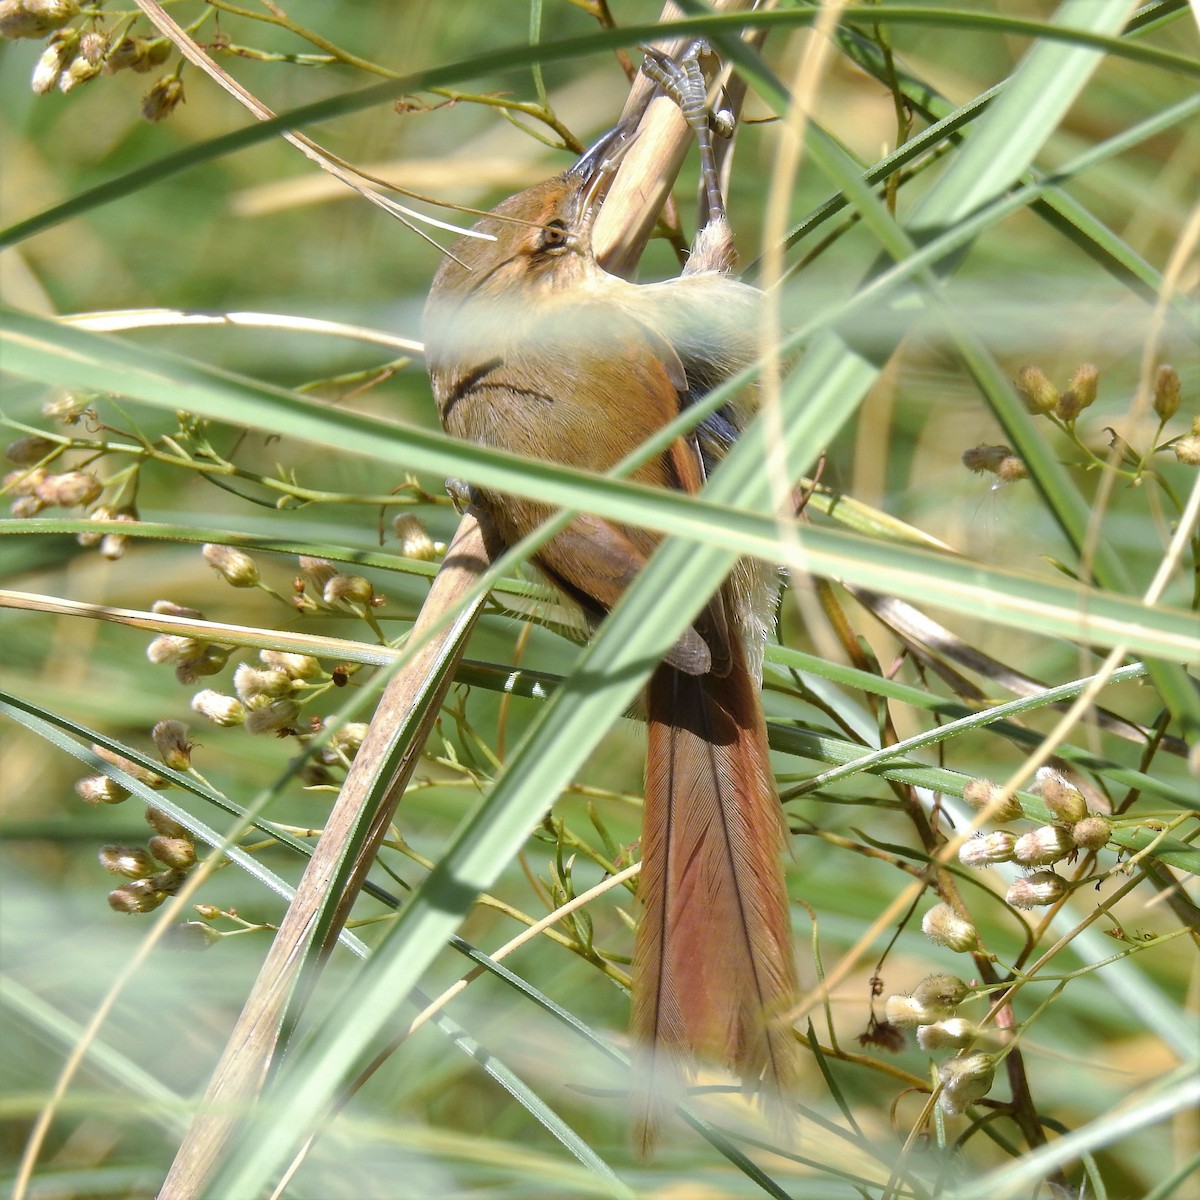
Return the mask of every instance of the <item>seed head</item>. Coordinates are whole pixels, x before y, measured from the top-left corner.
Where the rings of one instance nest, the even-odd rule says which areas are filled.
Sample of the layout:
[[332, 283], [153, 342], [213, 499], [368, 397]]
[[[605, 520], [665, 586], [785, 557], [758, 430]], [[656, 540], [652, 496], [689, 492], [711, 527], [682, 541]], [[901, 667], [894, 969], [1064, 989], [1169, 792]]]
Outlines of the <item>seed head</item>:
[[422, 521], [413, 514], [399, 514], [393, 520], [393, 531], [400, 544], [400, 552], [406, 557], [427, 561], [433, 560], [437, 555], [436, 545]]
[[46, 96], [59, 85], [59, 77], [73, 57], [77, 38], [72, 34], [54, 34], [34, 65], [34, 72], [29, 80], [29, 85], [35, 96]]
[[189, 686], [202, 677], [218, 674], [224, 669], [229, 654], [228, 650], [206, 645], [200, 655], [177, 664], [175, 668], [175, 678], [185, 686]]
[[309, 655], [271, 650], [259, 650], [259, 658], [263, 666], [273, 671], [282, 672], [294, 680], [308, 680], [323, 674], [319, 661]]
[[48, 477], [46, 471], [39, 467], [33, 467], [27, 470], [19, 470], [11, 471], [5, 474], [2, 481], [3, 491], [7, 494], [19, 497], [34, 496], [42, 482]]
[[152, 771], [113, 751], [98, 744], [92, 744], [90, 748], [95, 755], [114, 766], [124, 771], [146, 787], [156, 790], [160, 790], [168, 785], [166, 781]]
[[1155, 412], [1164, 423], [1173, 417], [1179, 410], [1181, 403], [1181, 381], [1178, 373], [1172, 366], [1164, 364], [1158, 368], [1155, 379], [1153, 405]]
[[151, 611], [156, 614], [172, 616], [186, 619], [199, 620], [204, 620], [203, 612], [195, 609], [179, 605], [169, 600], [156, 600], [151, 606]]
[[203, 658], [207, 644], [192, 638], [165, 634], [154, 638], [148, 646], [146, 651], [148, 660], [157, 665], [169, 664], [176, 665], [197, 663]]
[[132, 879], [143, 878], [154, 873], [158, 868], [149, 854], [143, 849], [118, 845], [105, 845], [99, 852], [99, 861], [106, 871]]
[[979, 868], [998, 863], [1010, 861], [1013, 857], [1017, 837], [1010, 832], [1002, 830], [990, 833], [980, 833], [963, 844], [959, 850], [959, 859], [963, 866]]
[[323, 598], [328, 605], [336, 604], [339, 600], [359, 605], [371, 605], [375, 598], [374, 588], [368, 579], [361, 576], [336, 573], [323, 587]]
[[152, 911], [161, 905], [168, 896], [156, 884], [156, 877], [132, 880], [109, 893], [108, 904], [117, 912], [132, 915]]
[[273, 698], [288, 696], [292, 693], [292, 678], [281, 670], [262, 670], [243, 662], [236, 669], [234, 675], [234, 686], [240, 699], [245, 703], [256, 697], [263, 696]]
[[964, 1018], [953, 1017], [946, 1020], [919, 1026], [916, 1031], [918, 1044], [923, 1051], [930, 1052], [951, 1049], [962, 1049], [976, 1040], [979, 1035], [979, 1027]]
[[105, 64], [105, 73], [112, 74], [125, 69], [131, 69], [138, 73], [145, 73], [164, 63], [170, 54], [170, 43], [162, 38], [150, 39], [126, 36], [110, 52]]
[[1035, 415], [1054, 411], [1058, 400], [1058, 393], [1040, 367], [1028, 365], [1021, 368], [1017, 375], [1016, 386], [1018, 392], [1025, 403], [1027, 410]]
[[326, 559], [306, 556], [300, 556], [299, 563], [302, 573], [301, 582], [308, 587], [318, 592], [323, 592], [325, 586], [338, 572], [331, 562]]
[[58, 86], [60, 91], [66, 94], [94, 78], [101, 72], [108, 49], [108, 38], [103, 34], [92, 30], [81, 35], [77, 44], [75, 55], [65, 70], [58, 76]]
[[[99, 543], [99, 555], [109, 561], [117, 561], [123, 557], [130, 540], [129, 535], [118, 533], [107, 533], [102, 536]], [[135, 513], [127, 509], [112, 511], [107, 510], [104, 518], [97, 517], [96, 512], [92, 512], [92, 519], [109, 519], [119, 522], [134, 522], [137, 518]]]
[[1019, 837], [1014, 845], [1013, 856], [1014, 860], [1024, 866], [1040, 866], [1052, 864], [1072, 854], [1076, 849], [1075, 844], [1067, 830], [1061, 827], [1047, 825], [1038, 828]]
[[1059, 398], [1055, 407], [1056, 416], [1065, 422], [1073, 422], [1082, 411], [1091, 405], [1096, 399], [1098, 384], [1098, 370], [1093, 364], [1083, 364], [1074, 373], [1066, 391]]
[[49, 439], [41, 436], [28, 436], [13, 441], [7, 445], [5, 453], [8, 460], [19, 466], [34, 466], [57, 448], [57, 444]]
[[1177, 459], [1181, 464], [1191, 466], [1200, 466], [1200, 435], [1192, 434], [1181, 437], [1174, 441], [1172, 448]]
[[170, 838], [190, 838], [189, 832], [185, 827], [159, 808], [148, 806], [144, 814], [147, 824], [159, 835]]
[[10, 507], [11, 515], [17, 519], [28, 519], [37, 515], [46, 506], [36, 496], [30, 495], [16, 497]]
[[937, 1019], [948, 1018], [970, 993], [970, 988], [962, 979], [946, 974], [929, 975], [914, 988], [913, 997], [928, 1010], [936, 1011], [940, 1014]]
[[970, 806], [978, 811], [985, 811], [989, 818], [995, 820], [1012, 820], [1019, 819], [1024, 815], [1018, 799], [1011, 793], [1006, 794], [997, 784], [985, 779], [978, 778], [969, 780], [964, 787], [963, 798]]
[[85, 472], [69, 472], [62, 474], [46, 476], [37, 483], [36, 495], [46, 505], [68, 508], [86, 505], [96, 501], [104, 487], [96, 477]]
[[898, 1027], [914, 1027], [931, 1021], [935, 1018], [925, 1010], [912, 996], [896, 994], [887, 997], [884, 1004], [885, 1020], [890, 1025]]
[[922, 921], [922, 931], [932, 942], [957, 952], [968, 952], [979, 948], [979, 939], [978, 932], [972, 924], [961, 917], [946, 903], [939, 903], [927, 912]]
[[[51, 420], [69, 427], [76, 424], [97, 398], [96, 394], [87, 392], [66, 392], [56, 393], [42, 404], [42, 415]], [[59, 35], [65, 38], [70, 38], [69, 54], [73, 48], [73, 35]]]
[[79, 11], [78, 0], [0, 0], [0, 38], [8, 40], [42, 38], [63, 26], [75, 17]]
[[159, 79], [142, 99], [141, 114], [149, 122], [158, 122], [166, 119], [185, 98], [183, 85], [180, 79], [172, 74]]
[[186, 881], [188, 873], [171, 867], [151, 877], [150, 882], [166, 895], [174, 895]]
[[188, 738], [188, 726], [177, 720], [165, 720], [157, 723], [152, 729], [152, 737], [157, 750], [165, 765], [177, 771], [186, 771], [190, 768], [192, 744]]
[[939, 1067], [939, 1077], [942, 1087], [939, 1104], [947, 1115], [958, 1115], [964, 1112], [969, 1106], [987, 1095], [994, 1083], [995, 1061], [993, 1055], [979, 1052], [948, 1060]]
[[1065, 823], [1073, 823], [1081, 819], [1086, 815], [1087, 807], [1082, 793], [1068, 782], [1061, 774], [1049, 767], [1043, 767], [1038, 770], [1033, 790], [1040, 794], [1054, 818]]
[[289, 699], [272, 699], [260, 694], [245, 704], [245, 729], [252, 734], [276, 733], [289, 729], [294, 723], [300, 712], [300, 705]]
[[203, 558], [229, 583], [235, 587], [241, 588], [258, 586], [260, 578], [259, 572], [256, 562], [247, 554], [232, 547], [214, 544], [205, 544], [202, 548]]
[[[80, 532], [76, 536], [76, 541], [80, 546], [89, 548], [99, 545], [104, 535], [99, 531]], [[102, 522], [115, 518], [115, 510], [106, 505], [97, 505], [88, 515], [89, 521]]]
[[339, 727], [331, 736], [329, 743], [321, 757], [326, 762], [338, 762], [343, 758], [352, 759], [360, 748], [368, 730], [368, 725], [360, 722], [349, 722]]
[[1006, 894], [1006, 901], [1013, 908], [1027, 910], [1032, 908], [1052, 905], [1064, 896], [1068, 889], [1065, 881], [1053, 871], [1037, 871], [1012, 883]]
[[216, 725], [223, 727], [230, 727], [242, 724], [245, 719], [245, 710], [240, 700], [213, 690], [203, 690], [194, 695], [191, 702], [192, 709]]
[[1088, 851], [1099, 851], [1110, 841], [1112, 827], [1110, 821], [1101, 814], [1091, 814], [1072, 825], [1071, 838], [1079, 848]]
[[104, 70], [106, 74], [115, 74], [122, 70], [131, 68], [140, 54], [140, 47], [147, 39], [125, 36], [112, 47], [105, 63]]
[[148, 848], [153, 857], [165, 866], [178, 871], [187, 871], [196, 863], [196, 854], [194, 845], [189, 837], [171, 837], [159, 835], [149, 839]]
[[74, 786], [75, 793], [85, 802], [92, 805], [121, 803], [128, 798], [130, 793], [106, 775], [97, 775], [83, 778], [77, 781]]

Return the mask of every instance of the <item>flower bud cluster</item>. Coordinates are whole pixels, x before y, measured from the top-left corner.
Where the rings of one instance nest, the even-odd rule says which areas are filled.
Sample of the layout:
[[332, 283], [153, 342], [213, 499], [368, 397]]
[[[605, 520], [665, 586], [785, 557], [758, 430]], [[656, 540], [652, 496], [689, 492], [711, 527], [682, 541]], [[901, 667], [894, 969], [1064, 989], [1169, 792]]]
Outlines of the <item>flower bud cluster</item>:
[[[73, 508], [86, 506], [98, 499], [103, 490], [103, 483], [92, 474], [82, 471], [51, 473], [38, 464], [9, 472], [3, 477], [3, 493], [12, 497], [11, 512], [17, 518], [30, 518], [49, 507]], [[19, 457], [37, 451], [31, 443], [42, 440], [27, 438], [11, 444], [8, 448], [10, 459], [14, 454]]]
[[955, 1015], [958, 1008], [971, 994], [971, 987], [959, 978], [949, 975], [932, 975], [921, 981], [910, 995], [899, 994], [886, 997], [885, 1016], [888, 1023], [900, 1027], [915, 1027], [918, 1044], [925, 1052], [956, 1051], [956, 1056], [943, 1063], [939, 1069], [939, 1077], [942, 1087], [939, 1102], [946, 1114], [957, 1115], [989, 1092], [994, 1074], [994, 1057], [975, 1048], [988, 1035], [972, 1021]]
[[[111, 75], [127, 70], [144, 74], [165, 65], [173, 49], [169, 39], [140, 37], [127, 33], [108, 33], [88, 24], [70, 25], [81, 13], [80, 0], [0, 0], [0, 39], [50, 39], [38, 59], [30, 80], [33, 93], [44, 95], [56, 89], [66, 94], [102, 74]], [[177, 71], [161, 77], [141, 100], [141, 113], [148, 121], [161, 121], [184, 99], [183, 86]]]
[[[152, 911], [179, 888], [196, 861], [195, 846], [187, 829], [156, 807], [147, 807], [146, 819], [154, 832], [145, 848], [111, 845], [102, 848], [98, 856], [105, 869], [128, 880], [109, 895], [109, 905], [119, 912], [136, 913]], [[152, 736], [162, 761], [173, 770], [190, 770], [192, 746], [186, 726], [175, 720], [163, 720], [154, 725]], [[88, 804], [118, 804], [129, 798], [130, 792], [104, 773], [80, 779], [75, 786], [76, 793]], [[168, 781], [156, 773], [103, 746], [92, 745], [92, 753], [121, 770], [143, 785], [157, 791], [169, 786]]]
[[[215, 675], [224, 669], [230, 653], [230, 648], [207, 642], [201, 638], [183, 634], [160, 634], [149, 643], [146, 650], [147, 657], [154, 665], [168, 665], [174, 668], [177, 681], [185, 685], [195, 683], [199, 678]], [[151, 611], [157, 615], [175, 617], [185, 620], [204, 621], [204, 614], [199, 610], [161, 598], [151, 605]]]
[[347, 574], [336, 569], [328, 560], [311, 557], [300, 557], [301, 574], [294, 581], [294, 604], [301, 613], [315, 613], [323, 608], [352, 612], [360, 616], [384, 603], [384, 598], [376, 594], [370, 581], [363, 576]]
[[[76, 540], [81, 546], [90, 547], [95, 546], [102, 557], [110, 561], [115, 561], [123, 557], [130, 539], [128, 535], [114, 532], [106, 533], [97, 531], [78, 534]], [[88, 514], [90, 519], [97, 522], [135, 522], [138, 518], [135, 510], [129, 507], [115, 509], [104, 505], [99, 505]]]
[[1076, 369], [1066, 389], [1061, 392], [1052, 384], [1042, 369], [1035, 365], [1028, 365], [1019, 369], [1015, 382], [1016, 388], [1028, 411], [1035, 415], [1053, 415], [1064, 424], [1073, 424], [1081, 413], [1094, 403], [1098, 393], [1099, 371], [1093, 364], [1085, 363]]
[[115, 845], [103, 846], [99, 853], [99, 862], [108, 871], [128, 880], [109, 893], [108, 904], [117, 912], [128, 914], [146, 913], [154, 910], [179, 889], [196, 863], [196, 855], [194, 843], [187, 829], [160, 809], [149, 807], [146, 811], [146, 820], [154, 832], [144, 848]]
[[[36, 434], [12, 441], [6, 448], [6, 457], [20, 468], [5, 475], [3, 481], [3, 493], [12, 497], [11, 510], [13, 516], [23, 519], [34, 517], [47, 508], [90, 508], [88, 519], [98, 522], [134, 522], [139, 518], [133, 505], [114, 506], [97, 502], [105, 491], [105, 484], [89, 470], [50, 470], [50, 464], [59, 459], [65, 448], [62, 443]], [[77, 542], [84, 547], [98, 547], [102, 557], [115, 561], [124, 555], [129, 539], [126, 534], [98, 531], [77, 534]]]
[[420, 518], [412, 514], [402, 513], [393, 518], [393, 534], [400, 544], [400, 551], [406, 557], [426, 561], [431, 561], [443, 555], [447, 549], [445, 543], [434, 541]]
[[[65, 67], [58, 75], [57, 86], [62, 93], [67, 94], [82, 84], [89, 82], [102, 72], [109, 47], [108, 39], [105, 34], [95, 31], [87, 31], [78, 36], [71, 48], [71, 55]], [[68, 39], [63, 38], [63, 46], [69, 45]], [[35, 67], [35, 85], [37, 81], [37, 71]]]
[[[92, 805], [121, 803], [129, 797], [129, 791], [106, 774], [97, 774], [77, 780], [74, 789], [77, 795], [86, 803]], [[156, 774], [124, 757], [98, 744], [92, 744], [91, 749], [93, 754], [121, 770], [145, 786], [154, 790], [161, 790], [167, 786], [167, 782]]]
[[[1072, 427], [1082, 412], [1094, 403], [1098, 392], [1099, 372], [1093, 364], [1082, 364], [1074, 373], [1066, 389], [1060, 393], [1040, 367], [1031, 365], [1021, 368], [1013, 382], [1028, 411], [1035, 415], [1050, 415], [1067, 427]], [[1150, 404], [1159, 422], [1159, 431], [1179, 413], [1183, 402], [1181, 378], [1178, 371], [1170, 364], [1161, 364], [1155, 372], [1151, 387]], [[1173, 438], [1153, 449], [1171, 449], [1180, 463], [1200, 467], [1200, 415], [1192, 419], [1190, 432]], [[1008, 447], [979, 446], [964, 453], [963, 462], [972, 470], [993, 472], [1003, 480], [1011, 466], [1002, 467]], [[1140, 464], [1144, 456], [1113, 433], [1114, 445], [1121, 446], [1127, 464]]]
[[217, 674], [224, 668], [229, 653], [228, 649], [213, 645], [197, 638], [173, 634], [160, 634], [147, 647], [147, 659], [156, 665], [169, 665], [174, 667], [177, 680], [184, 685], [194, 683], [198, 678]]
[[0, 0], [0, 38], [8, 40], [23, 39], [40, 39], [52, 33], [68, 23], [78, 15], [80, 9], [79, 0]]
[[259, 665], [241, 661], [236, 668], [233, 681], [235, 696], [209, 689], [195, 693], [191, 703], [192, 709], [216, 725], [224, 727], [243, 726], [252, 734], [275, 734], [296, 733], [295, 726], [301, 712], [301, 704], [297, 698], [310, 683], [325, 675], [318, 661], [308, 655], [263, 649], [259, 654]]
[[[1081, 851], [1094, 852], [1103, 848], [1111, 838], [1112, 823], [1106, 815], [1090, 810], [1082, 792], [1057, 771], [1045, 766], [1038, 771], [1032, 791], [1040, 795], [1053, 821], [1019, 835], [1005, 830], [978, 833], [959, 849], [959, 860], [964, 866], [978, 868], [1011, 861], [1032, 872], [1010, 885], [1005, 898], [1014, 908], [1027, 909], [1054, 904], [1069, 891], [1067, 882], [1048, 868], [1061, 860], [1072, 858]], [[976, 778], [964, 787], [964, 798], [974, 806], [1011, 821], [1024, 815], [1015, 797], [1007, 797], [991, 782]]]

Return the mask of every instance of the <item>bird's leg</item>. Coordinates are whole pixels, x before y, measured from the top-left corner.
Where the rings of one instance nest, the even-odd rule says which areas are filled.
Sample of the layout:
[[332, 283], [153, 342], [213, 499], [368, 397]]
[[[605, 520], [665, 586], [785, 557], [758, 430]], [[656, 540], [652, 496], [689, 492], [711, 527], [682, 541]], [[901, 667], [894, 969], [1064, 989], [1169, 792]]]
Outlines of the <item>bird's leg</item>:
[[725, 220], [725, 207], [721, 190], [712, 133], [728, 138], [733, 134], [734, 116], [728, 109], [716, 107], [710, 98], [710, 86], [704, 70], [705, 60], [715, 61], [716, 56], [708, 42], [698, 38], [676, 59], [650, 46], [643, 47], [645, 55], [643, 69], [679, 107], [685, 121], [695, 134], [701, 158], [701, 171], [710, 220]]

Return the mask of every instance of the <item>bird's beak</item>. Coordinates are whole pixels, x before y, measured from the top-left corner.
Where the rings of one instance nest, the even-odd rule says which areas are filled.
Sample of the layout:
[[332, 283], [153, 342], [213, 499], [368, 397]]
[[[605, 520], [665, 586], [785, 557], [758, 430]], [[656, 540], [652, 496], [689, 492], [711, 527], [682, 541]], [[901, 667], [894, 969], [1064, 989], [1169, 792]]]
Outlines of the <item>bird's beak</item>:
[[593, 144], [566, 173], [568, 178], [579, 182], [581, 189], [580, 215], [589, 226], [607, 195], [622, 159], [636, 140], [639, 114], [631, 114]]

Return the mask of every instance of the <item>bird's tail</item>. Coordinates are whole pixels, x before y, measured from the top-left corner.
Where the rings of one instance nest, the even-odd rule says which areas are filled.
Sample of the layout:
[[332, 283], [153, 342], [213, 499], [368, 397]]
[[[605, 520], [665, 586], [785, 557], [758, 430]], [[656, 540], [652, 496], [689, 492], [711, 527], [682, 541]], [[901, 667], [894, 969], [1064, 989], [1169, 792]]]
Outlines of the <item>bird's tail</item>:
[[636, 1097], [642, 1149], [648, 1149], [662, 1114], [675, 1099], [683, 1077], [697, 1060], [721, 1063], [735, 1070], [748, 1090], [760, 1091], [770, 1111], [781, 1117], [799, 1071], [798, 1046], [785, 1019], [797, 989], [788, 906], [781, 865], [783, 824], [768, 757], [765, 724], [758, 695], [736, 639], [728, 675], [690, 675], [663, 664], [651, 678], [647, 698], [649, 732], [639, 894], [641, 913], [634, 960], [632, 1032], [635, 1043]]

